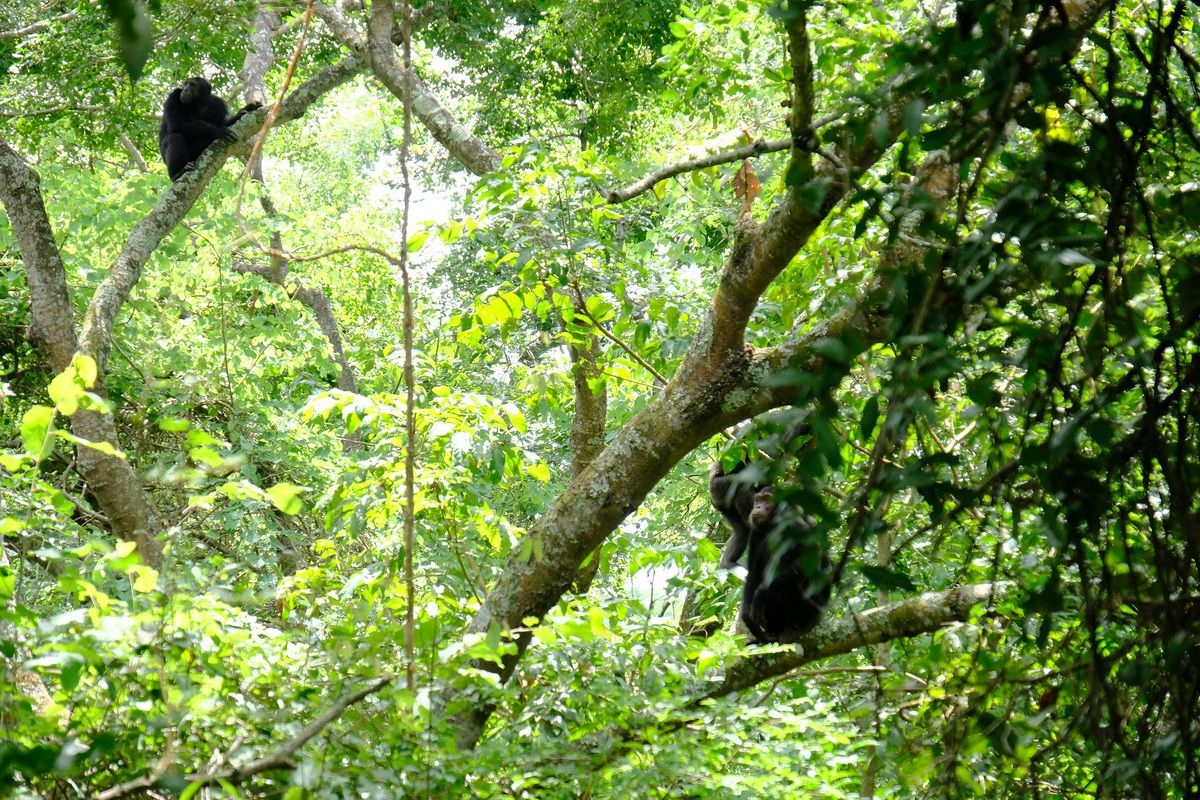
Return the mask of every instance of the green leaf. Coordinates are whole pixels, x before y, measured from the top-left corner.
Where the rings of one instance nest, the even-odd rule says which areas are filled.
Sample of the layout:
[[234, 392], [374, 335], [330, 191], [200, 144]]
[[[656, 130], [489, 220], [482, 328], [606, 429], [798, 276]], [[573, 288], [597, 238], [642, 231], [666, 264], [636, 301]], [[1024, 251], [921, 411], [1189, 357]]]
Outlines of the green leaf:
[[864, 565], [861, 569], [864, 576], [874, 587], [887, 591], [896, 590], [914, 592], [918, 589], [906, 574], [875, 565]]
[[98, 366], [93, 358], [85, 354], [80, 353], [75, 355], [72, 360], [72, 365], [79, 379], [85, 388], [89, 389], [94, 387], [98, 378]]
[[105, 7], [117, 30], [119, 49], [122, 61], [128, 75], [135, 82], [140, 78], [153, 46], [154, 38], [149, 15], [144, 3], [133, 0], [104, 0]]
[[65, 441], [81, 447], [86, 447], [93, 450], [109, 455], [121, 456], [121, 454], [111, 443], [105, 442], [93, 442], [76, 436], [65, 430], [56, 430], [55, 436]]
[[68, 692], [74, 691], [78, 684], [84, 668], [86, 664], [81, 660], [72, 660], [63, 665], [60, 674], [60, 682], [64, 690]]
[[74, 414], [79, 404], [79, 397], [84, 393], [75, 383], [73, 371], [69, 368], [56, 376], [48, 386], [48, 393], [57, 410], [67, 416]]
[[13, 597], [16, 583], [15, 579], [15, 575], [10, 567], [3, 565], [0, 569], [0, 598], [7, 600]]
[[130, 566], [128, 572], [133, 589], [137, 592], [142, 593], [149, 593], [157, 587], [158, 572], [151, 567], [141, 564], [135, 564]]
[[54, 409], [43, 406], [33, 406], [23, 416], [20, 428], [24, 450], [39, 461], [47, 455], [52, 448], [51, 427], [54, 416]]
[[504, 405], [504, 411], [513, 429], [520, 433], [525, 433], [528, 429], [528, 422], [526, 417], [519, 407], [514, 404], [509, 403]]
[[15, 473], [24, 469], [27, 462], [27, 457], [23, 456], [6, 453], [0, 453], [0, 467], [11, 473]]
[[412, 233], [408, 239], [407, 246], [410, 253], [414, 253], [420, 250], [421, 248], [428, 239], [430, 234], [428, 230], [423, 230]]
[[864, 405], [860, 420], [860, 428], [861, 436], [864, 441], [870, 438], [877, 424], [880, 414], [880, 408], [877, 396], [871, 396]]
[[65, 516], [69, 516], [73, 513], [76, 504], [60, 491], [56, 489], [48, 489], [46, 498], [53, 508], [61, 515]]
[[214, 450], [208, 447], [192, 447], [188, 452], [190, 458], [199, 464], [206, 465], [213, 468], [220, 467], [224, 462], [222, 456]]
[[586, 306], [589, 313], [597, 322], [604, 322], [612, 319], [615, 315], [615, 310], [611, 304], [604, 298], [598, 295], [594, 295], [587, 298], [586, 302]]
[[188, 444], [193, 446], [206, 445], [214, 445], [219, 446], [223, 443], [204, 431], [197, 429], [189, 429], [187, 435]]
[[299, 514], [303, 510], [303, 505], [299, 497], [305, 490], [301, 487], [285, 482], [281, 482], [265, 490], [273, 505], [282, 512], [291, 515]]
[[183, 432], [189, 430], [191, 426], [189, 420], [172, 417], [164, 417], [159, 419], [157, 424], [162, 431], [167, 432]]
[[70, 416], [80, 407], [102, 407], [106, 404], [99, 398], [88, 392], [95, 384], [98, 377], [98, 369], [95, 361], [89, 356], [77, 353], [73, 358], [71, 364], [53, 379], [48, 388], [48, 393], [57, 410], [65, 415]]

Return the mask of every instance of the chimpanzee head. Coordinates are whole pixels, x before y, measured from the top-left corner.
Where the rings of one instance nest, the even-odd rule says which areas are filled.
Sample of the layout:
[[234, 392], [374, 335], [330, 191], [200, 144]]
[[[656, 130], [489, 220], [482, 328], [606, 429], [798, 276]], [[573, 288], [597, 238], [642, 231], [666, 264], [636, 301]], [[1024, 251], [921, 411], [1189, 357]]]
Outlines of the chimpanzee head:
[[772, 487], [765, 487], [754, 494], [752, 508], [748, 516], [748, 522], [751, 528], [757, 530], [762, 530], [773, 522], [776, 509], [776, 505]]
[[210, 82], [206, 79], [202, 77], [192, 77], [185, 81], [180, 92], [180, 99], [182, 103], [189, 105], [194, 104], [198, 102], [202, 103], [210, 97], [212, 92]]

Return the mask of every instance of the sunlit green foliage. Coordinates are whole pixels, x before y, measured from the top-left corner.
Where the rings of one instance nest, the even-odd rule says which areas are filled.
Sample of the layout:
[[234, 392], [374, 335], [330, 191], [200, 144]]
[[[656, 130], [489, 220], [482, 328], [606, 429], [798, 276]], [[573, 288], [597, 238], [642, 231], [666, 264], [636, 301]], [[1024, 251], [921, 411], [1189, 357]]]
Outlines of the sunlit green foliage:
[[[470, 665], [517, 647], [499, 632], [463, 633], [505, 565], [539, 557], [541, 542], [525, 533], [568, 483], [574, 394], [568, 347], [598, 336], [610, 434], [651, 401], [703, 326], [738, 224], [732, 163], [685, 173], [624, 204], [604, 198], [664, 164], [785, 135], [790, 72], [779, 8], [764, 2], [445, 3], [416, 50], [434, 92], [504, 155], [500, 171], [468, 179], [418, 127], [410, 166], [419, 193], [410, 232], [416, 282], [416, 540], [413, 597], [404, 579], [405, 446], [399, 278], [392, 264], [362, 245], [400, 252], [400, 104], [364, 79], [344, 85], [301, 120], [271, 132], [265, 152], [271, 216], [230, 165], [156, 252], [120, 316], [104, 389], [125, 450], [169, 522], [167, 563], [156, 573], [113, 538], [76, 467], [64, 415], [104, 405], [80, 377], [55, 378], [25, 342], [29, 297], [11, 224], [0, 228], [0, 794], [81, 797], [152, 774], [163, 794], [195, 792], [195, 781], [275, 752], [339, 700], [388, 675], [393, 680], [349, 708], [280, 768], [206, 789], [215, 796], [728, 797], [981, 796], [1190, 797], [1197, 786], [1198, 525], [1200, 269], [1194, 13], [1185, 7], [1117, 6], [1062, 69], [1053, 39], [1031, 60], [1024, 38], [1043, 9], [1022, 4], [959, 3], [980, 16], [967, 37], [946, 4], [855, 2], [810, 8], [818, 135], [916, 85], [899, 138], [770, 288], [750, 322], [747, 344], [764, 349], [816, 328], [887, 271], [887, 288], [871, 298], [886, 321], [877, 340], [859, 331], [820, 342], [823, 370], [779, 375], [812, 408], [812, 444], [788, 464], [792, 500], [813, 516], [847, 567], [830, 613], [842, 616], [921, 591], [1003, 579], [1015, 589], [968, 624], [831, 659], [752, 691], [689, 708], [745, 650], [730, 630], [742, 581], [720, 570], [705, 475], [722, 442], [687, 455], [605, 542], [591, 591], [562, 599], [532, 630], [529, 648], [508, 685]], [[154, 19], [179, 29], [156, 46], [140, 84], [124, 82], [107, 18], [86, 4], [29, 35], [0, 38], [0, 134], [37, 168], [78, 315], [129, 235], [168, 184], [155, 159], [155, 111], [180, 77], [205, 70], [229, 97], [246, 49], [250, 3], [164, 3]], [[337, 390], [340, 364], [297, 290], [302, 284], [330, 297], [359, 393]], [[955, 198], [941, 213], [911, 178], [936, 150], [962, 161]], [[750, 214], [761, 221], [786, 190], [783, 153], [753, 160], [763, 191]], [[455, 748], [449, 715], [491, 703], [497, 707], [478, 749]], [[297, 257], [283, 286], [252, 274], [274, 232]], [[337, 47], [317, 29], [300, 59], [299, 77], [334, 59]], [[0, 31], [37, 23], [32, 10], [0, 9]], [[404, 620], [415, 608], [413, 686], [407, 685]], [[295, 16], [277, 34], [278, 53], [295, 44]], [[870, 113], [857, 137], [880, 136], [880, 114]], [[152, 164], [139, 173], [120, 133]], [[928, 212], [915, 231], [902, 225], [911, 209]], [[919, 260], [892, 257], [920, 244]]]

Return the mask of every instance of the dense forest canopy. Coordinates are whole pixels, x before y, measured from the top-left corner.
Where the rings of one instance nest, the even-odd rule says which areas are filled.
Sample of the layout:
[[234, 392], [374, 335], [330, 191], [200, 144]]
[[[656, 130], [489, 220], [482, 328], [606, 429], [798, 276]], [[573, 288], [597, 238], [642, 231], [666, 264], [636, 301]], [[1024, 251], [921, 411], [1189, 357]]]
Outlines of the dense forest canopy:
[[[0, 793], [17, 797], [253, 796], [322, 797], [1191, 797], [1200, 795], [1200, 109], [1200, 18], [1187, 0], [910, 0], [822, 4], [785, 0], [292, 3], [50, 0], [0, 7], [0, 619]], [[173, 182], [157, 150], [186, 144], [204, 152]], [[779, 633], [766, 614], [791, 614], [796, 596], [822, 616]], [[228, 113], [205, 100], [193, 77], [206, 77]]]

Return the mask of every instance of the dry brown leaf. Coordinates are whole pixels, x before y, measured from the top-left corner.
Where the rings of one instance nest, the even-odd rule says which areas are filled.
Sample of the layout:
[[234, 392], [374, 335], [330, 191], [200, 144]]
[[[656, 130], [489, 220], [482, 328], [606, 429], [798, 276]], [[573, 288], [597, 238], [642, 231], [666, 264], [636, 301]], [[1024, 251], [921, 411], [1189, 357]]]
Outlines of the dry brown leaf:
[[742, 201], [740, 214], [747, 217], [751, 212], [752, 205], [760, 193], [760, 184], [748, 158], [743, 163], [733, 178], [733, 187], [735, 196]]

